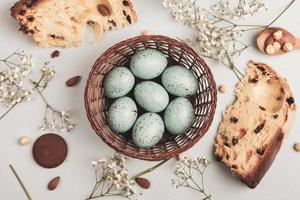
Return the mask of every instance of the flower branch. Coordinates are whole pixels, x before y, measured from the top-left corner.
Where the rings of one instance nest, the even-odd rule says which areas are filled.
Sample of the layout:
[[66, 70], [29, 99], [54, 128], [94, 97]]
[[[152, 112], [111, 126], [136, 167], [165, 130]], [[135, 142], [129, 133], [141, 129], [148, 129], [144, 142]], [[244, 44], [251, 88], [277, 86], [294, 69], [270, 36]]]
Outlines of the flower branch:
[[175, 188], [177, 189], [181, 187], [188, 188], [201, 193], [203, 196], [203, 200], [209, 200], [211, 199], [211, 195], [206, 192], [204, 181], [204, 174], [207, 168], [209, 163], [207, 159], [203, 157], [199, 157], [193, 160], [186, 157], [182, 157], [177, 163], [175, 172], [176, 178], [172, 179], [172, 183]]
[[106, 197], [118, 196], [130, 199], [135, 199], [137, 195], [136, 191], [134, 187], [134, 180], [131, 179], [125, 166], [126, 162], [126, 158], [122, 155], [117, 153], [113, 157], [108, 160], [104, 159], [100, 159], [99, 161], [92, 161], [93, 169], [94, 169], [95, 177], [96, 182], [93, 188], [91, 193], [87, 199], [87, 200], [99, 198]]
[[53, 78], [55, 74], [54, 68], [48, 67], [49, 63], [45, 63], [44, 67], [41, 70], [41, 78], [36, 82], [32, 80], [30, 80], [31, 84], [34, 86], [33, 89], [42, 99], [45, 104], [45, 110], [44, 117], [42, 123], [40, 127], [41, 130], [51, 129], [55, 129], [59, 130], [63, 132], [68, 132], [72, 130], [75, 126], [71, 121], [68, 112], [64, 111], [60, 111], [51, 106], [46, 99], [43, 94], [43, 91], [47, 88], [48, 84]]
[[137, 195], [136, 191], [133, 186], [135, 185], [135, 179], [153, 171], [168, 161], [169, 160], [164, 160], [153, 166], [141, 172], [134, 176], [129, 176], [125, 165], [126, 163], [126, 157], [118, 153], [116, 153], [112, 158], [108, 160], [104, 159], [100, 159], [99, 161], [92, 161], [95, 177], [95, 184], [93, 188], [91, 193], [87, 199], [87, 200], [99, 198], [103, 197], [118, 196], [130, 199], [136, 199]]
[[[42, 130], [51, 129], [55, 129], [66, 132], [65, 131], [69, 132], [73, 129], [75, 125], [71, 121], [69, 114], [65, 111], [59, 111], [49, 104], [44, 97], [43, 92], [48, 86], [49, 82], [53, 79], [55, 74], [55, 70], [51, 67], [49, 67], [49, 62], [45, 63], [41, 70], [41, 75], [38, 81], [34, 81], [29, 78], [29, 76], [32, 72], [33, 64], [33, 56], [23, 51], [17, 50], [8, 56], [4, 59], [0, 59], [0, 63], [5, 64], [5, 68], [0, 73], [0, 103], [3, 103], [8, 109], [0, 116], [0, 120], [2, 119], [18, 104], [31, 99], [31, 95], [35, 92], [40, 96], [45, 104], [45, 111], [44, 118], [40, 127]], [[31, 83], [32, 87], [31, 88], [27, 86], [26, 82]]]
[[168, 8], [171, 8], [173, 17], [177, 20], [189, 26], [197, 31], [196, 40], [188, 39], [185, 41], [196, 50], [201, 55], [214, 60], [229, 67], [239, 79], [243, 76], [234, 64], [234, 59], [253, 44], [251, 41], [248, 45], [247, 43], [242, 41], [244, 34], [251, 31], [262, 31], [270, 26], [285, 13], [295, 0], [292, 0], [284, 10], [278, 15], [268, 25], [238, 24], [232, 21], [233, 18], [240, 18], [253, 15], [260, 10], [267, 8], [263, 1], [253, 0], [239, 0], [238, 6], [234, 8], [228, 0], [219, 0], [218, 3], [212, 6], [214, 12], [202, 7], [196, 0], [164, 0], [163, 5]]

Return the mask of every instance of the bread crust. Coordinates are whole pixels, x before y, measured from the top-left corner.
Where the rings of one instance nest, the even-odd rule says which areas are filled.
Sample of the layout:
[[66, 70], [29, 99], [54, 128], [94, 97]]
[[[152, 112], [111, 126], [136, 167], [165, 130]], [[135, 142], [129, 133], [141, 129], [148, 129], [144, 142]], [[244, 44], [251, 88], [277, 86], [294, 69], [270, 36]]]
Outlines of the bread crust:
[[[126, 1], [129, 3], [129, 7], [133, 15], [133, 18], [132, 18], [134, 22], [138, 21], [138, 16], [136, 10], [135, 10], [133, 5], [131, 1]], [[123, 0], [123, 4], [124, 4], [124, 0]]]
[[[135, 23], [138, 19], [137, 14], [131, 1], [127, 0], [73, 0], [60, 2], [55, 0], [19, 0], [11, 9], [11, 16], [19, 22], [20, 29], [23, 33], [32, 37], [40, 47], [53, 47], [51, 46], [67, 47], [76, 46], [85, 40], [84, 34], [85, 35], [86, 26], [89, 25], [94, 29], [96, 39], [100, 39], [105, 31], [117, 29]], [[58, 5], [53, 13], [63, 13], [61, 14], [56, 14], [52, 16], [51, 11], [46, 9], [53, 5]], [[104, 10], [108, 8], [110, 9], [108, 11]], [[110, 13], [107, 16], [105, 12]], [[102, 9], [98, 8], [102, 5]], [[58, 16], [57, 19], [54, 17]]]
[[272, 164], [275, 159], [276, 156], [280, 149], [282, 142], [283, 142], [284, 134], [282, 131], [282, 129], [280, 129], [276, 134], [277, 136], [270, 142], [268, 147], [265, 151], [264, 156], [256, 166], [251, 174], [245, 177], [242, 177], [241, 175], [241, 180], [245, 183], [251, 188], [255, 188], [261, 180], [267, 171], [268, 171]]
[[264, 157], [259, 164], [258, 164], [256, 169], [252, 172], [250, 176], [247, 176], [240, 179], [247, 184], [250, 188], [255, 188], [272, 165], [280, 149], [283, 142], [287, 136], [294, 122], [296, 113], [295, 110], [289, 110], [289, 112], [287, 115], [287, 120], [284, 126], [278, 130], [276, 134], [277, 136], [275, 137], [266, 151], [264, 155]]
[[[256, 63], [250, 60], [249, 64], [249, 68], [247, 72], [251, 71], [250, 67], [254, 68], [255, 67], [260, 68], [268, 74], [274, 79], [278, 81], [279, 80], [282, 86], [287, 93], [286, 94], [288, 98], [284, 102], [283, 108], [284, 115], [284, 119], [282, 127], [279, 127], [275, 133], [275, 136], [263, 147], [265, 147], [263, 155], [258, 157], [258, 160], [255, 164], [250, 173], [243, 173], [230, 165], [230, 162], [225, 159], [222, 144], [218, 143], [218, 141], [216, 138], [215, 149], [215, 155], [229, 167], [231, 168], [232, 173], [236, 175], [245, 183], [251, 188], [255, 188], [269, 169], [274, 161], [276, 156], [279, 151], [284, 139], [286, 138], [291, 128], [294, 121], [296, 110], [296, 105], [292, 94], [288, 84], [286, 80], [278, 75], [272, 68], [267, 65], [263, 63]], [[245, 85], [245, 84], [249, 84], [247, 79], [247, 83], [244, 79], [237, 85], [236, 91], [237, 95]], [[290, 100], [292, 102], [287, 102]], [[235, 100], [238, 101], [238, 99]]]

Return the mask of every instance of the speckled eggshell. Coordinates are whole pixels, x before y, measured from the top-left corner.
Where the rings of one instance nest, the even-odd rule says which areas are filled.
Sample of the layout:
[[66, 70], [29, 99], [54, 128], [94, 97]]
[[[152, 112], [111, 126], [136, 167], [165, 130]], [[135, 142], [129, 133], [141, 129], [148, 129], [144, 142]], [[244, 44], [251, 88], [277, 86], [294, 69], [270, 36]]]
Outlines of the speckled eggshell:
[[169, 97], [167, 91], [160, 85], [152, 81], [143, 81], [135, 86], [134, 91], [134, 96], [137, 103], [143, 108], [147, 111], [157, 113], [155, 112], [160, 112], [164, 110], [167, 106], [169, 102]]
[[121, 97], [129, 93], [134, 86], [135, 80], [134, 76], [128, 68], [124, 67], [115, 67], [108, 73], [104, 79], [104, 95], [109, 98], [116, 98]]
[[161, 78], [164, 88], [170, 93], [176, 96], [180, 96], [184, 97], [189, 96], [196, 94], [197, 91], [199, 87], [197, 79], [191, 71], [184, 67], [179, 65], [175, 65], [167, 68], [163, 73]]
[[133, 127], [132, 136], [132, 138], [134, 142], [138, 147], [143, 148], [149, 148], [153, 146], [159, 142], [163, 136], [164, 130], [164, 123], [162, 119], [158, 114], [154, 113], [145, 113], [138, 118]]
[[109, 127], [113, 130], [118, 133], [123, 133], [128, 131], [133, 125], [137, 118], [137, 113], [138, 113], [136, 104], [135, 103], [131, 98], [127, 97], [123, 97], [116, 99], [109, 108], [107, 115], [107, 120]]
[[183, 97], [178, 97], [170, 102], [164, 113], [164, 120], [166, 128], [169, 132], [175, 135], [183, 134], [184, 133], [188, 131], [191, 127], [193, 123], [194, 119], [194, 112], [193, 107], [189, 100], [187, 98]]
[[159, 76], [165, 69], [167, 65], [167, 59], [165, 55], [161, 52], [157, 50], [153, 49], [147, 49], [139, 51], [132, 56], [130, 63], [130, 68], [134, 75], [139, 78], [147, 80], [152, 79]]

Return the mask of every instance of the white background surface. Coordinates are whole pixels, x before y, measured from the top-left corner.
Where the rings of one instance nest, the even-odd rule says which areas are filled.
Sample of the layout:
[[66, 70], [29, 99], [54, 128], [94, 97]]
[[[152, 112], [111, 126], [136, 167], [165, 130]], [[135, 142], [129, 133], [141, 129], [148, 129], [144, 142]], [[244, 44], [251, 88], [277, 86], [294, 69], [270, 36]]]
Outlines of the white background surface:
[[[173, 21], [170, 16], [169, 11], [162, 7], [162, 0], [134, 0], [139, 17], [139, 23], [124, 29], [105, 34], [102, 40], [92, 44], [85, 44], [80, 47], [61, 50], [61, 56], [51, 60], [50, 55], [53, 49], [38, 49], [33, 42], [17, 30], [19, 25], [10, 17], [9, 9], [15, 1], [0, 1], [0, 57], [2, 58], [18, 48], [22, 48], [34, 54], [37, 65], [35, 71], [39, 70], [39, 63], [50, 60], [56, 67], [57, 74], [46, 91], [46, 98], [55, 106], [61, 109], [71, 110], [78, 127], [72, 132], [59, 134], [65, 138], [69, 146], [69, 154], [66, 161], [60, 166], [54, 169], [44, 169], [36, 164], [31, 156], [32, 143], [26, 146], [20, 146], [17, 142], [18, 138], [24, 135], [29, 137], [33, 140], [44, 133], [37, 128], [42, 118], [44, 107], [43, 103], [38, 96], [34, 96], [31, 102], [19, 105], [0, 122], [0, 200], [22, 200], [26, 198], [8, 165], [12, 163], [23, 180], [34, 200], [81, 200], [87, 197], [94, 184], [94, 176], [90, 164], [91, 160], [112, 155], [114, 151], [102, 142], [93, 132], [86, 117], [83, 100], [83, 95], [86, 79], [90, 69], [94, 62], [107, 48], [120, 41], [139, 34], [146, 29], [154, 33], [183, 38], [188, 37], [193, 34], [191, 30]], [[298, 117], [289, 136], [285, 142], [273, 165], [256, 189], [252, 190], [247, 187], [236, 178], [231, 176], [229, 172], [222, 164], [215, 161], [213, 156], [212, 149], [217, 127], [221, 117], [221, 111], [232, 102], [234, 86], [237, 80], [230, 70], [211, 61], [207, 60], [215, 77], [217, 84], [227, 84], [227, 94], [218, 94], [218, 106], [212, 126], [202, 140], [187, 153], [191, 156], [205, 155], [212, 162], [207, 171], [206, 176], [207, 191], [217, 200], [250, 200], [254, 199], [267, 200], [299, 199], [300, 193], [299, 185], [300, 165], [300, 154], [293, 151], [292, 147], [295, 142], [300, 141], [300, 125]], [[300, 97], [300, 80], [299, 76], [300, 64], [300, 49], [287, 55], [276, 57], [271, 57], [263, 55], [253, 48], [249, 48], [236, 62], [238, 68], [243, 69], [249, 59], [266, 62], [270, 64], [281, 74], [288, 79], [297, 101]], [[140, 199], [147, 200], [159, 199], [172, 200], [192, 200], [201, 199], [200, 194], [184, 189], [174, 190], [170, 181], [173, 175], [175, 160], [172, 160], [157, 170], [145, 176], [151, 181], [152, 185], [149, 190], [144, 190]], [[300, 3], [298, 0], [285, 15], [277, 21], [276, 25], [286, 28], [300, 37], [300, 30], [299, 11]], [[258, 14], [252, 19], [255, 24], [267, 24], [285, 7], [288, 1], [269, 0], [269, 11]], [[154, 163], [128, 159], [129, 174], [134, 174], [155, 164]], [[83, 79], [78, 87], [68, 88], [64, 85], [65, 80], [75, 75], [82, 75]], [[50, 179], [57, 175], [61, 176], [61, 182], [57, 190], [51, 192], [46, 189], [47, 184]], [[251, 41], [252, 37], [245, 40]], [[0, 111], [5, 111], [2, 106]]]

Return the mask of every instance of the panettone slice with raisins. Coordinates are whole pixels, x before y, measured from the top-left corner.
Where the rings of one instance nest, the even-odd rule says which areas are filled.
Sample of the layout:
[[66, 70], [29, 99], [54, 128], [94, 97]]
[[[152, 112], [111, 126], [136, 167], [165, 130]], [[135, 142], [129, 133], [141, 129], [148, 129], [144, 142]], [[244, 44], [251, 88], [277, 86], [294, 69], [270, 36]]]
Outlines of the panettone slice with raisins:
[[96, 34], [97, 38], [101, 37], [104, 31], [116, 29], [135, 23], [137, 20], [137, 15], [130, 0], [21, 0], [14, 5], [11, 9], [11, 14], [19, 23], [21, 27], [20, 29], [26, 34], [33, 37], [37, 44], [42, 47], [51, 47], [55, 46], [62, 47], [69, 47], [76, 46], [84, 41], [87, 25], [92, 26]]
[[272, 164], [277, 154], [284, 139], [287, 135], [292, 125], [296, 108], [293, 96], [286, 80], [278, 75], [270, 66], [262, 63], [251, 62], [249, 62], [246, 74], [237, 86], [235, 91], [236, 95], [236, 99], [233, 105], [229, 106], [223, 114], [223, 120], [219, 126], [215, 144], [215, 155], [227, 166], [231, 169], [232, 173], [236, 175], [251, 188], [255, 188]]

